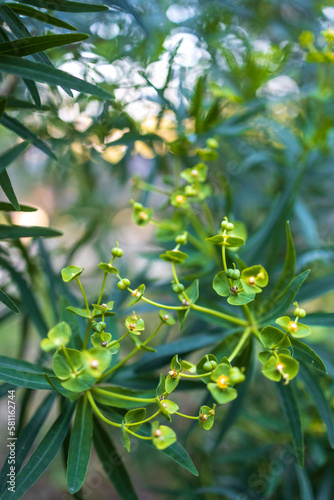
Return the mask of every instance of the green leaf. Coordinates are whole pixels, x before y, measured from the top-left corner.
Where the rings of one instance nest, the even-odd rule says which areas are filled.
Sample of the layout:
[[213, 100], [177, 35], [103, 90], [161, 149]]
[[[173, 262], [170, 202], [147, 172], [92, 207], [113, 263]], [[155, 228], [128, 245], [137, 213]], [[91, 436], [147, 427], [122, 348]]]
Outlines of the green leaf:
[[291, 338], [292, 348], [293, 346], [294, 355], [298, 360], [303, 361], [307, 363], [321, 371], [326, 374], [327, 372], [325, 365], [321, 358], [317, 355], [313, 349], [306, 344], [294, 338]]
[[[56, 237], [64, 235], [61, 231], [54, 229], [46, 227], [34, 226], [28, 226], [10, 225], [0, 224], [0, 239], [16, 239], [26, 237]], [[19, 204], [18, 209], [19, 211]]]
[[4, 171], [12, 162], [24, 152], [26, 151], [30, 144], [27, 142], [21, 142], [4, 153], [0, 155], [0, 173]]
[[174, 430], [167, 426], [161, 425], [155, 431], [160, 433], [159, 437], [154, 435], [153, 439], [153, 443], [156, 448], [160, 450], [163, 450], [167, 448], [176, 442], [176, 435], [174, 431]]
[[77, 407], [70, 440], [67, 464], [67, 472], [66, 472], [68, 488], [71, 494], [77, 492], [83, 485], [87, 471], [91, 452], [91, 444], [93, 433], [93, 420], [92, 409], [86, 397], [82, 396], [79, 401]]
[[260, 333], [260, 339], [263, 345], [267, 349], [274, 349], [278, 343], [280, 348], [285, 348], [290, 347], [291, 343], [288, 336], [285, 335], [282, 331], [275, 327], [267, 326]]
[[292, 304], [300, 288], [306, 279], [310, 271], [311, 270], [306, 270], [291, 281], [284, 291], [280, 294], [273, 304], [267, 315], [261, 318], [261, 323], [264, 324], [270, 322], [272, 319], [282, 315]]
[[[288, 332], [295, 338], [302, 338], [307, 336], [311, 334], [311, 331], [309, 327], [305, 325], [298, 322], [291, 321], [291, 318], [287, 316], [282, 316], [284, 317], [277, 318], [275, 322], [280, 326], [287, 332]], [[291, 324], [292, 326], [294, 328], [291, 328]]]
[[[6, 202], [0, 202], [0, 211], [1, 211], [9, 212], [16, 211], [15, 207], [11, 204]], [[36, 212], [37, 210], [37, 208], [21, 204], [20, 207], [19, 211], [24, 212]]]
[[[29, 459], [28, 461], [16, 478], [15, 498], [20, 498], [24, 495], [46, 470], [55, 457], [61, 445], [65, 438], [69, 428], [73, 412], [75, 407], [74, 403], [65, 403], [65, 406], [62, 412], [45, 436]], [[7, 489], [2, 498], [2, 500], [8, 500], [12, 498], [12, 492]]]
[[94, 418], [93, 440], [95, 449], [99, 457], [105, 471], [115, 488], [121, 500], [138, 500], [138, 498], [133, 487], [129, 476], [123, 464], [123, 462], [116, 449], [109, 435], [105, 432], [98, 419]]
[[296, 463], [294, 467], [299, 486], [300, 492], [300, 497], [304, 500], [314, 500], [314, 497], [312, 485], [309, 478], [306, 470], [299, 467], [298, 467]]
[[318, 312], [319, 313], [314, 313], [308, 314], [304, 319], [303, 317], [303, 322], [307, 324], [309, 326], [319, 326], [329, 328], [334, 328], [334, 313]]
[[162, 321], [168, 325], [171, 326], [175, 324], [175, 320], [173, 316], [171, 315], [169, 311], [165, 310], [160, 310], [159, 312], [159, 316]]
[[224, 389], [220, 389], [217, 385], [216, 383], [209, 383], [207, 386], [210, 392], [215, 400], [219, 404], [224, 404], [229, 402], [237, 398], [237, 392], [234, 388], [228, 387]]
[[213, 284], [213, 288], [216, 292], [219, 295], [225, 297], [229, 296], [231, 293], [230, 289], [230, 285], [226, 276], [226, 275], [225, 271], [221, 271], [214, 277]]
[[287, 419], [292, 439], [294, 451], [299, 465], [302, 468], [304, 461], [304, 438], [299, 406], [297, 396], [294, 387], [294, 382], [284, 385], [281, 383], [277, 384], [277, 389], [280, 395], [282, 406]]
[[81, 33], [77, 33], [73, 34], [45, 35], [21, 38], [7, 42], [0, 43], [0, 53], [1, 59], [3, 55], [9, 56], [22, 57], [46, 50], [52, 48], [75, 43], [87, 39], [89, 35]]
[[[57, 86], [66, 86], [79, 92], [89, 94], [102, 99], [109, 100], [113, 98], [110, 93], [97, 86], [75, 77], [65, 72], [43, 64], [11, 56], [2, 56], [0, 60], [0, 70], [6, 73], [13, 74], [39, 82]], [[1, 120], [3, 124], [4, 115]]]
[[[133, 424], [137, 422], [140, 422], [145, 419], [146, 413], [146, 409], [144, 408], [138, 408], [130, 410], [125, 414], [124, 419], [125, 424]], [[129, 429], [135, 432], [140, 428], [141, 424], [137, 425], [131, 425]]]
[[0, 173], [0, 185], [5, 194], [10, 202], [15, 208], [18, 212], [19, 210], [19, 204], [13, 189], [10, 179], [6, 170], [4, 170], [4, 171]]
[[119, 272], [117, 268], [112, 266], [111, 264], [107, 263], [101, 263], [97, 266], [101, 269], [108, 273], [118, 274]]
[[12, 9], [16, 14], [25, 16], [26, 17], [31, 17], [44, 23], [70, 30], [76, 30], [78, 29], [68, 23], [46, 13], [25, 5], [19, 5], [15, 3], [7, 3], [6, 5]]
[[64, 282], [69, 282], [79, 277], [83, 271], [84, 269], [83, 267], [73, 266], [71, 265], [64, 268], [61, 271], [61, 275]]
[[50, 9], [51, 10], [67, 12], [74, 12], [78, 13], [85, 12], [98, 12], [110, 10], [106, 6], [99, 4], [84, 3], [72, 1], [62, 0], [19, 0], [20, 2], [38, 7]]
[[26, 371], [17, 369], [7, 368], [0, 366], [0, 380], [10, 383], [18, 387], [24, 387], [32, 389], [36, 389], [49, 390], [50, 388], [42, 373], [34, 373], [30, 371]]
[[206, 238], [206, 241], [216, 245], [224, 245], [228, 247], [230, 246], [233, 247], [239, 247], [245, 244], [245, 240], [239, 237], [231, 235], [226, 235], [221, 234], [208, 238]]
[[[104, 390], [102, 394], [99, 389], [94, 387], [91, 391], [96, 401], [101, 404], [117, 408], [121, 408], [130, 409], [138, 407], [138, 403], [142, 406], [146, 406], [153, 403], [155, 398], [155, 391], [150, 391], [136, 390], [130, 389], [126, 387], [122, 387], [114, 385], [110, 385], [106, 386], [102, 386], [99, 388]], [[133, 401], [127, 399], [128, 397], [132, 397], [136, 399]], [[135, 398], [144, 399], [144, 401], [139, 401]]]
[[[5, 127], [12, 131], [22, 138], [27, 140], [43, 152], [52, 159], [56, 159], [55, 155], [48, 145], [44, 142], [35, 134], [25, 127], [21, 122], [5, 113], [4, 113], [0, 120], [0, 123]], [[12, 57], [11, 59], [14, 59], [20, 63], [22, 62], [20, 59]]]
[[305, 384], [305, 390], [307, 394], [311, 397], [318, 412], [322, 420], [326, 426], [328, 438], [330, 443], [331, 447], [334, 448], [334, 426], [332, 412], [330, 407], [326, 399], [318, 377], [316, 373], [312, 373], [310, 369], [302, 362], [300, 365], [300, 370], [301, 376]]
[[296, 262], [296, 256], [293, 239], [292, 238], [289, 221], [286, 221], [286, 229], [287, 247], [286, 252], [285, 263], [284, 268], [276, 286], [273, 292], [271, 299], [272, 299], [284, 289], [286, 284], [290, 282], [295, 276]]
[[1, 289], [0, 290], [0, 302], [2, 302], [4, 304], [15, 313], [19, 313], [19, 310], [15, 304], [5, 292]]
[[87, 310], [86, 309], [70, 306], [69, 306], [65, 309], [67, 310], [78, 316], [86, 318], [86, 319], [90, 318], [90, 314], [87, 314]]
[[193, 281], [185, 290], [186, 295], [189, 297], [190, 301], [191, 304], [195, 303], [197, 300], [199, 296], [199, 280], [197, 279]]
[[[6, 97], [2, 97], [1, 99], [0, 97], [0, 118], [1, 118], [6, 108], [7, 100], [7, 98]], [[1, 42], [0, 45], [1, 47]]]
[[[23, 464], [43, 424], [46, 419], [55, 400], [55, 393], [50, 393], [42, 402], [31, 419], [20, 433], [17, 439], [16, 444], [15, 469], [17, 475]], [[0, 474], [0, 496], [3, 494], [7, 486], [7, 474], [9, 474], [10, 465], [8, 460], [9, 454], [7, 458], [4, 462], [4, 464]]]
[[311, 281], [304, 286], [301, 290], [298, 296], [298, 300], [301, 302], [312, 300], [334, 289], [334, 273], [325, 275], [323, 278]]
[[247, 304], [253, 301], [254, 300], [255, 294], [244, 293], [242, 290], [240, 293], [233, 293], [226, 299], [229, 304], [237, 306]]

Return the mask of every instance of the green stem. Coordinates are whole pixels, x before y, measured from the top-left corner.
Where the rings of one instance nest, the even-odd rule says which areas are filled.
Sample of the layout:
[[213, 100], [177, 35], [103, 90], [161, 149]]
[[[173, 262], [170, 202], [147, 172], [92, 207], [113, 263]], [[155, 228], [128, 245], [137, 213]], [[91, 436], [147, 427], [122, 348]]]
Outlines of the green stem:
[[97, 305], [101, 305], [100, 304], [103, 294], [105, 285], [108, 272], [104, 272], [104, 276], [103, 279], [100, 293], [97, 303]]
[[130, 331], [128, 330], [122, 337], [116, 340], [115, 340], [109, 344], [108, 348], [109, 348], [114, 345], [120, 342], [129, 335]]
[[[123, 365], [133, 356], [140, 350], [140, 347], [136, 346], [126, 357], [109, 370], [99, 379], [102, 380], [115, 371]], [[142, 343], [142, 345], [146, 345], [156, 334], [164, 323], [163, 324], [162, 320], [154, 332], [149, 336], [147, 340]]]
[[183, 414], [179, 412], [175, 412], [175, 414], [181, 416], [185, 418], [197, 420], [200, 418], [198, 416], [196, 417]]
[[128, 426], [142, 425], [142, 424], [147, 422], [151, 420], [156, 417], [156, 416], [160, 414], [161, 410], [159, 409], [158, 411], [149, 417], [144, 420], [137, 422], [136, 422], [125, 424], [128, 428]]
[[246, 328], [238, 343], [235, 348], [231, 354], [228, 358], [228, 359], [230, 362], [235, 358], [242, 348], [249, 337], [252, 331], [252, 329], [250, 328]]
[[157, 399], [153, 398], [139, 398], [131, 396], [127, 396], [122, 394], [117, 393], [95, 386], [93, 390], [101, 394], [107, 395], [123, 400], [131, 401], [141, 403], [139, 402], [151, 403], [155, 403]]
[[248, 326], [248, 322], [240, 318], [237, 318], [233, 316], [224, 313], [195, 304], [191, 304], [190, 307], [191, 309], [218, 317], [230, 322], [233, 323], [243, 326]]
[[86, 295], [79, 278], [76, 278], [76, 280], [79, 286], [84, 299], [87, 313], [88, 316], [90, 316], [90, 310], [87, 299]]
[[[98, 408], [89, 390], [86, 394], [89, 401], [94, 411], [102, 421], [103, 421], [109, 425], [120, 428], [122, 428], [122, 425], [111, 421], [104, 416]], [[132, 431], [126, 427], [124, 427], [124, 430], [130, 434], [138, 438], [146, 440], [150, 440], [153, 438], [149, 437], [145, 437], [137, 434]]]
[[76, 373], [76, 371], [67, 352], [66, 348], [62, 345], [61, 348], [71, 369], [72, 373]]
[[222, 247], [222, 257], [224, 270], [225, 272], [227, 271], [226, 254], [226, 245], [223, 244]]
[[90, 318], [87, 323], [86, 334], [85, 332], [85, 337], [83, 345], [83, 350], [87, 349], [88, 342], [89, 338], [90, 331], [91, 329], [92, 321]]
[[209, 376], [213, 373], [213, 370], [204, 374], [198, 375], [191, 375], [183, 373], [179, 373], [179, 374], [181, 377], [192, 378], [200, 378], [204, 377]]
[[[142, 296], [141, 299], [142, 300], [150, 304], [164, 309], [177, 310], [183, 310], [188, 308], [187, 306], [183, 307], [184, 306], [170, 306], [156, 302], [146, 298], [147, 297]], [[127, 290], [131, 293], [133, 293], [134, 290], [127, 288]]]

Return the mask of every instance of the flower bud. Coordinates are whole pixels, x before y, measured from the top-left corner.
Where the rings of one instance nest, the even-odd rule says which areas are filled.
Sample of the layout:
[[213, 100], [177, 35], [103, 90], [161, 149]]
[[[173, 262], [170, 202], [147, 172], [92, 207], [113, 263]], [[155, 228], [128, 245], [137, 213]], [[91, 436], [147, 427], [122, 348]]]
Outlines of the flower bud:
[[188, 234], [184, 233], [180, 235], [178, 235], [175, 239], [176, 243], [182, 245], [188, 244], [187, 243], [187, 235]]
[[234, 224], [231, 223], [227, 223], [226, 230], [228, 231], [232, 231], [234, 228]]
[[223, 220], [221, 223], [221, 229], [224, 230], [227, 228], [228, 222], [227, 220]]
[[233, 280], [238, 280], [240, 277], [240, 271], [238, 269], [234, 269], [231, 274], [230, 278]]
[[213, 360], [209, 360], [211, 361], [206, 361], [203, 366], [203, 369], [208, 372], [214, 370], [216, 368], [217, 364], [217, 362]]
[[296, 317], [303, 318], [306, 316], [306, 311], [304, 309], [297, 307], [294, 312], [294, 314]]
[[208, 138], [206, 142], [206, 146], [211, 149], [217, 149], [219, 148], [219, 144], [217, 140], [213, 138]]
[[98, 323], [94, 323], [92, 326], [92, 329], [94, 332], [101, 333], [103, 329], [101, 327]]
[[184, 191], [186, 196], [191, 197], [196, 196], [197, 192], [196, 191], [192, 186], [188, 185], [186, 187], [185, 185]]
[[176, 284], [173, 284], [172, 286], [172, 290], [173, 292], [178, 294], [184, 291], [184, 285], [180, 283]]
[[121, 248], [117, 247], [113, 247], [111, 251], [111, 254], [115, 257], [122, 257], [123, 253], [123, 250]]
[[106, 326], [106, 323], [103, 321], [99, 322], [98, 325], [102, 328], [100, 329], [105, 330]]

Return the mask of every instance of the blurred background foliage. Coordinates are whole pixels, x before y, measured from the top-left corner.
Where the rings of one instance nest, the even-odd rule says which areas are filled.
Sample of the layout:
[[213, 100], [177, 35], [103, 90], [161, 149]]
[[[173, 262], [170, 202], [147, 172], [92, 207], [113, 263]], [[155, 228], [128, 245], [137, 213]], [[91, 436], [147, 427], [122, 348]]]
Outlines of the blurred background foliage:
[[[122, 272], [135, 282], [150, 284], [150, 292], [167, 297], [171, 276], [158, 257], [162, 248], [171, 249], [170, 234], [149, 224], [142, 229], [133, 223], [130, 197], [155, 210], [155, 219], [164, 220], [175, 211], [161, 191], [170, 192], [181, 184], [176, 174], [198, 162], [196, 150], [205, 146], [208, 137], [219, 140], [219, 157], [208, 163], [212, 195], [208, 201], [216, 217], [216, 229], [225, 214], [245, 223], [251, 244], [242, 255], [249, 265], [261, 258], [274, 278], [283, 265], [285, 246], [285, 220], [290, 219], [297, 255], [297, 270], [312, 269], [305, 291], [298, 298], [307, 310], [332, 312], [334, 282], [333, 267], [333, 155], [334, 119], [332, 46], [331, 31], [334, 21], [334, 7], [330, 1], [234, 1], [95, 0], [110, 9], [99, 12], [69, 12], [52, 8], [52, 2], [0, 2], [0, 40], [19, 38], [17, 21], [9, 20], [7, 8], [15, 12], [30, 34], [36, 36], [74, 32], [90, 35], [84, 40], [46, 51], [55, 67], [112, 93], [111, 102], [73, 90], [73, 98], [60, 87], [37, 83], [41, 104], [18, 75], [4, 69], [0, 77], [0, 96], [7, 97], [5, 114], [23, 125], [33, 136], [14, 130], [3, 117], [0, 123], [0, 155], [26, 138], [32, 144], [7, 168], [18, 202], [39, 208], [37, 212], [4, 212], [0, 222], [34, 226], [51, 226], [63, 232], [64, 236], [47, 240], [15, 239], [0, 245], [2, 269], [0, 285], [22, 310], [19, 317], [3, 306], [0, 319], [2, 353], [31, 360], [38, 359], [39, 332], [59, 318], [60, 296], [79, 302], [60, 282], [59, 271], [66, 264], [85, 265], [85, 281], [93, 299], [95, 291], [96, 263], [106, 257], [117, 238], [126, 252]], [[200, 473], [199, 479], [191, 477], [164, 458], [145, 454], [141, 447], [129, 455], [122, 455], [141, 498], [251, 499], [296, 498], [324, 500], [331, 499], [333, 456], [319, 415], [311, 404], [303, 403], [302, 411], [306, 440], [306, 467], [301, 471], [295, 463], [286, 427], [272, 386], [254, 366], [251, 387], [237, 405], [220, 409], [214, 432], [204, 436], [188, 428], [177, 429], [180, 441], [186, 445]], [[176, 352], [194, 353], [197, 360], [204, 345], [215, 344], [228, 332], [224, 324], [206, 323], [196, 316], [186, 322], [179, 345], [177, 326], [157, 358], [149, 354], [130, 371], [128, 379], [143, 387], [154, 387], [159, 371]], [[328, 375], [320, 379], [334, 408], [331, 329], [314, 328], [312, 339], [327, 363]], [[199, 273], [206, 301], [215, 300], [208, 290], [216, 264], [213, 259], [193, 250], [183, 280]], [[56, 463], [25, 498], [68, 498]], [[84, 498], [111, 498], [109, 486], [93, 456]], [[73, 27], [52, 26], [34, 14], [28, 16], [15, 9], [29, 5], [41, 13], [48, 13]], [[203, 395], [197, 386], [186, 394], [189, 410], [202, 403]], [[125, 298], [115, 287], [109, 289], [120, 311], [126, 308]], [[300, 37], [304, 31], [313, 33], [312, 41]], [[308, 392], [307, 383], [300, 381], [299, 390]], [[199, 207], [193, 206], [194, 217], [201, 218]], [[140, 305], [140, 311], [151, 314], [149, 308]]]

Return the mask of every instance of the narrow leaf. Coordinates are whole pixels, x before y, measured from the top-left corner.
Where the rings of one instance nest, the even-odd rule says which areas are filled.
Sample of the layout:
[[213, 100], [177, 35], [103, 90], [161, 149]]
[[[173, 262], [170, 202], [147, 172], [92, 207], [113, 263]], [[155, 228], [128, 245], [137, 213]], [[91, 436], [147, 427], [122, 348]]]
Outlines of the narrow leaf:
[[20, 206], [17, 199], [12, 186], [10, 179], [6, 170], [4, 170], [4, 171], [0, 173], [0, 185], [5, 194], [10, 202], [15, 208], [18, 212]]
[[23, 142], [19, 144], [18, 144], [0, 155], [0, 173], [1, 173], [18, 157], [29, 147], [29, 143], [27, 142]]
[[[47, 433], [16, 478], [15, 497], [17, 499], [21, 498], [39, 478], [48, 467], [55, 457], [59, 449], [67, 434], [75, 405], [71, 403], [66, 402], [63, 411]], [[7, 489], [2, 498], [2, 500], [8, 500], [12, 498], [12, 492]]]
[[2, 302], [4, 304], [14, 312], [19, 314], [19, 310], [15, 304], [5, 292], [1, 289], [0, 290], [0, 302]]
[[[44, 399], [31, 419], [19, 435], [16, 442], [15, 470], [17, 475], [23, 464], [34, 442], [36, 437], [48, 415], [51, 408], [55, 400], [55, 393], [51, 393]], [[0, 473], [0, 497], [7, 487], [7, 475], [9, 472], [10, 465], [8, 461], [9, 454]]]
[[[5, 127], [12, 131], [22, 138], [27, 140], [33, 144], [36, 147], [42, 151], [48, 156], [53, 159], [57, 159], [55, 155], [47, 144], [40, 139], [37, 135], [32, 132], [16, 119], [10, 116], [6, 113], [4, 113], [0, 120], [0, 123]], [[10, 59], [16, 59], [17, 63], [23, 62], [13, 57]], [[1, 60], [0, 63], [1, 66]]]
[[13, 3], [7, 3], [7, 6], [11, 8], [15, 12], [20, 15], [27, 17], [31, 17], [34, 19], [41, 21], [46, 24], [48, 24], [66, 29], [73, 30], [78, 30], [74, 26], [62, 20], [33, 8], [26, 5], [20, 5]]
[[294, 451], [299, 465], [302, 468], [304, 461], [304, 439], [299, 406], [298, 407], [297, 396], [294, 389], [294, 382], [290, 382], [287, 386], [282, 383], [277, 383], [276, 386], [280, 396], [283, 409], [287, 419], [292, 439]]
[[115, 488], [121, 500], [139, 500], [131, 483], [130, 478], [124, 466], [123, 462], [116, 449], [110, 437], [106, 432], [100, 423], [100, 421], [94, 418], [93, 440], [95, 449], [101, 461], [103, 467], [108, 476]]
[[26, 237], [51, 237], [62, 236], [62, 232], [58, 230], [46, 227], [34, 226], [28, 226], [8, 225], [0, 224], [0, 239], [16, 239]]
[[110, 10], [106, 6], [99, 4], [84, 3], [72, 1], [62, 0], [19, 0], [20, 2], [38, 7], [45, 8], [52, 10], [67, 12], [98, 12]]
[[0, 55], [22, 57], [46, 50], [52, 48], [79, 42], [87, 39], [89, 35], [81, 33], [77, 33], [73, 34], [46, 35], [38, 36], [33, 36], [24, 38], [20, 38], [12, 41], [0, 43]]
[[75, 418], [71, 434], [68, 456], [67, 477], [67, 482], [68, 488], [71, 494], [77, 492], [83, 484], [87, 472], [91, 449], [91, 444], [93, 432], [93, 426], [92, 409], [88, 402], [87, 397], [82, 396], [77, 406]]
[[330, 444], [333, 449], [334, 447], [334, 426], [332, 412], [328, 403], [324, 395], [324, 393], [317, 376], [313, 373], [310, 370], [304, 363], [300, 363], [300, 372], [303, 379], [305, 383], [305, 389], [312, 399], [317, 410], [322, 420], [325, 424], [327, 429], [327, 433]]

